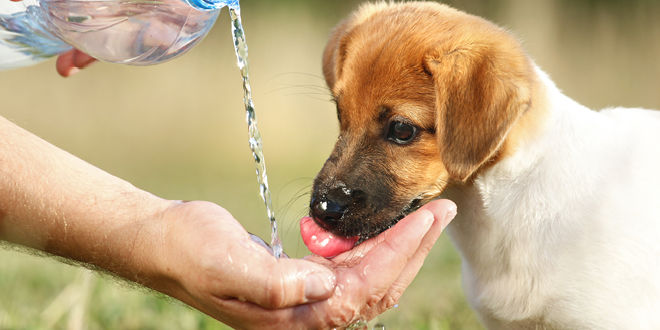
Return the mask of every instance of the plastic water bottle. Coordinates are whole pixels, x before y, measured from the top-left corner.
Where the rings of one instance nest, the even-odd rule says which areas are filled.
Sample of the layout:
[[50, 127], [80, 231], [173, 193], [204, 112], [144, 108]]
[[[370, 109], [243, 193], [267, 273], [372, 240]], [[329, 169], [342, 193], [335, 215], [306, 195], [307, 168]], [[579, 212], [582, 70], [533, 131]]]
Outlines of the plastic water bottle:
[[215, 22], [222, 7], [227, 6], [233, 9], [240, 10], [238, 0], [26, 0], [18, 2], [0, 0], [0, 70], [15, 68], [31, 65], [67, 51], [74, 47], [98, 59], [109, 62], [136, 65], [152, 65], [172, 59], [185, 53], [197, 44], [209, 31]]

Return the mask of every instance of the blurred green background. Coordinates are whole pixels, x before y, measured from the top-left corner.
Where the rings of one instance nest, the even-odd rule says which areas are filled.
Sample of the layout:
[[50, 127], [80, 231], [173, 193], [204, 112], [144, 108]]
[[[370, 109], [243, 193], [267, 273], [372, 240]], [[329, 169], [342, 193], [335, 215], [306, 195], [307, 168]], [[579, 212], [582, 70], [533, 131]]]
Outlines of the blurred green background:
[[[172, 199], [209, 200], [226, 208], [251, 232], [269, 238], [269, 226], [257, 187], [253, 160], [248, 147], [241, 82], [230, 38], [228, 13], [225, 9], [212, 32], [199, 46], [180, 59], [153, 67], [133, 67], [100, 63], [67, 80], [56, 75], [53, 60], [33, 67], [0, 73], [0, 114], [52, 143], [105, 170], [159, 196]], [[297, 220], [305, 213], [312, 179], [330, 153], [337, 131], [335, 111], [322, 79], [320, 58], [330, 28], [362, 2], [357, 0], [243, 0], [242, 13], [250, 54], [252, 87], [265, 150], [271, 189], [287, 254], [298, 257], [309, 253], [299, 239]], [[531, 57], [544, 69], [567, 95], [594, 109], [613, 106], [660, 108], [660, 2], [653, 0], [453, 0], [446, 3], [500, 24], [521, 38]], [[123, 288], [86, 271], [15, 251], [0, 250], [0, 329], [223, 329], [227, 327], [201, 314], [146, 293]], [[419, 275], [403, 296], [398, 307], [378, 317], [390, 329], [482, 329], [466, 302], [460, 285], [460, 258], [444, 234], [432, 251]]]

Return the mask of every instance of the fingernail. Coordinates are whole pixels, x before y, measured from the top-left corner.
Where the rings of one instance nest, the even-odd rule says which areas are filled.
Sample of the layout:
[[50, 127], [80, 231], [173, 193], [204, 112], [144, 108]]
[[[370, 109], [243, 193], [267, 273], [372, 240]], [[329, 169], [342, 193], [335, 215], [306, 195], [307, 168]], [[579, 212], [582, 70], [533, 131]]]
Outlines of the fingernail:
[[453, 220], [457, 213], [457, 208], [455, 205], [451, 205], [453, 206], [449, 207], [447, 211], [448, 211], [444, 219], [443, 220], [441, 225], [443, 229]]
[[64, 77], [69, 77], [75, 74], [80, 71], [80, 69], [76, 67], [71, 67], [65, 72], [64, 72], [60, 74]]
[[305, 291], [305, 295], [306, 299], [311, 300], [318, 300], [322, 299], [327, 298], [331, 295], [334, 289], [335, 285], [335, 278], [334, 274], [328, 271], [323, 271], [321, 272], [317, 272], [311, 273], [306, 276]]

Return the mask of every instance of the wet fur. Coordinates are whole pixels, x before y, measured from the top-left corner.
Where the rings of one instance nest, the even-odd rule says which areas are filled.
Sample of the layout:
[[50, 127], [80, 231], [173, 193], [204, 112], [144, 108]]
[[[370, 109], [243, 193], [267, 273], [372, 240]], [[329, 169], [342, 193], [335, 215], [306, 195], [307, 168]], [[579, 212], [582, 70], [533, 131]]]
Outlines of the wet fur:
[[[561, 94], [546, 74], [536, 67], [513, 36], [493, 23], [432, 2], [410, 2], [401, 4], [381, 3], [364, 5], [333, 31], [323, 57], [323, 71], [336, 103], [341, 130], [335, 148], [315, 180], [312, 198], [339, 200], [347, 206], [334, 232], [339, 235], [370, 237], [388, 228], [408, 213], [434, 198], [447, 197], [457, 202], [459, 213], [448, 229], [463, 258], [464, 286], [470, 302], [488, 329], [660, 329], [660, 202], [660, 146], [660, 116], [657, 112], [638, 109], [610, 109], [595, 113]], [[412, 143], [402, 146], [387, 140], [386, 133], [392, 119], [416, 125], [421, 131]]]

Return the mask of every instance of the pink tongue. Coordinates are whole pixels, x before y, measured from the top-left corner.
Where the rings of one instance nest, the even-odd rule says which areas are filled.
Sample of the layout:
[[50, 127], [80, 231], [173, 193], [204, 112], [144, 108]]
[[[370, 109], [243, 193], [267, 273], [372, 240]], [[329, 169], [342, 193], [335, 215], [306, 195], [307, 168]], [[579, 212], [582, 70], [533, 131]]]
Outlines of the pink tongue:
[[316, 224], [313, 219], [307, 216], [302, 218], [300, 221], [301, 236], [305, 244], [312, 253], [328, 258], [335, 256], [343, 252], [350, 250], [355, 244], [358, 241], [359, 237], [344, 238], [345, 237], [337, 237]]

